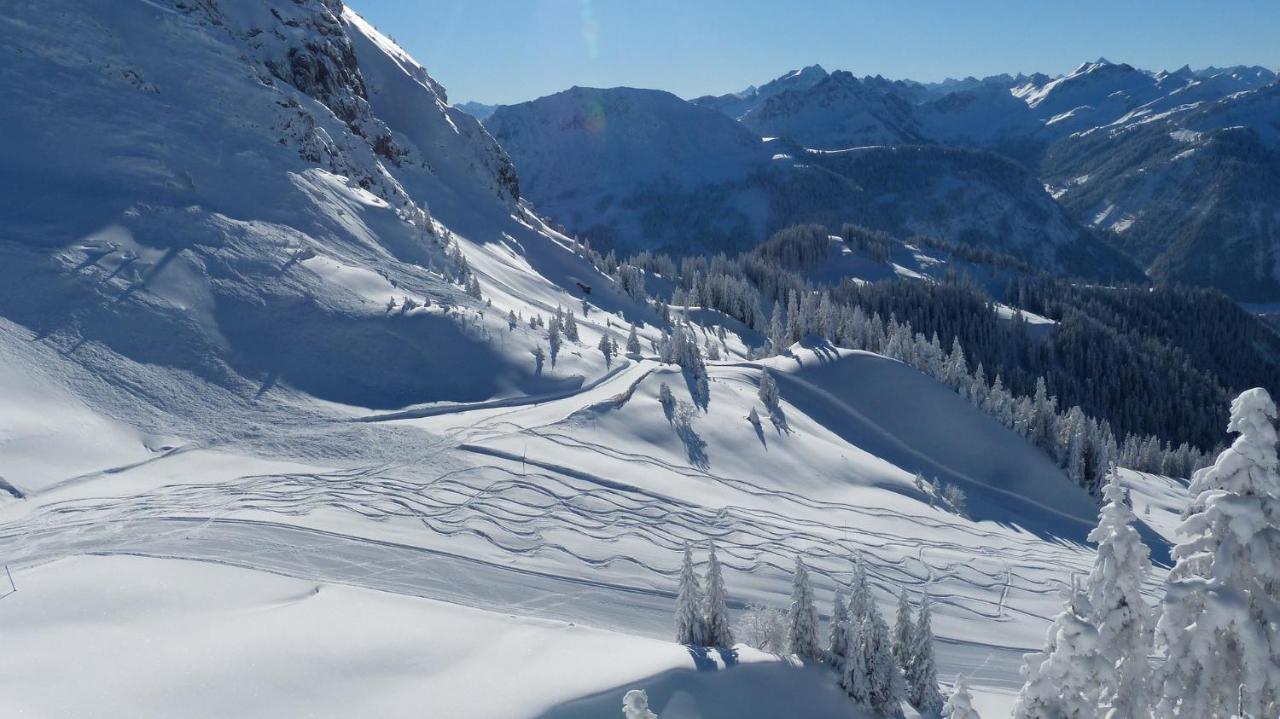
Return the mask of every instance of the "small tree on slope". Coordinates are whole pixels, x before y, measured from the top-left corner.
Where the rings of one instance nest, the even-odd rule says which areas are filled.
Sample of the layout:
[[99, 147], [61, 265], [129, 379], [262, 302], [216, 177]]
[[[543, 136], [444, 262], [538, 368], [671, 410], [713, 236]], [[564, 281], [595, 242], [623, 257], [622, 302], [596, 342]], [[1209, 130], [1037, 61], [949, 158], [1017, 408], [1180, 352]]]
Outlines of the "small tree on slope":
[[1098, 653], [1105, 661], [1102, 667], [1100, 704], [1110, 719], [1140, 719], [1151, 716], [1148, 687], [1150, 674], [1148, 660], [1152, 647], [1150, 611], [1141, 594], [1143, 581], [1150, 570], [1149, 552], [1133, 525], [1136, 519], [1127, 503], [1127, 495], [1114, 468], [1102, 493], [1107, 503], [1102, 509], [1098, 525], [1087, 538], [1098, 544], [1097, 554], [1086, 587], [1098, 631]]
[[706, 622], [706, 642], [709, 646], [720, 647], [732, 647], [735, 642], [730, 626], [726, 600], [726, 593], [721, 566], [716, 555], [714, 542], [709, 544], [709, 564], [706, 575], [706, 589], [704, 614]]
[[1016, 700], [1013, 715], [1014, 719], [1094, 719], [1097, 715], [1097, 688], [1100, 659], [1096, 652], [1097, 631], [1091, 622], [1092, 610], [1083, 591], [1074, 587], [1067, 594], [1065, 608], [1055, 619], [1048, 631], [1045, 648], [1042, 652], [1025, 654], [1022, 672], [1025, 682]]
[[1218, 457], [1214, 465], [1195, 472], [1189, 489], [1195, 495], [1189, 516], [1178, 529], [1185, 538], [1172, 552], [1176, 563], [1168, 578], [1166, 596], [1157, 631], [1169, 652], [1162, 674], [1162, 695], [1156, 714], [1161, 717], [1206, 719], [1230, 716], [1237, 707], [1248, 717], [1280, 717], [1280, 469], [1276, 454], [1275, 405], [1265, 389], [1255, 388], [1243, 393], [1232, 402], [1228, 431], [1240, 434], [1232, 445]]
[[849, 623], [854, 624], [860, 624], [865, 621], [873, 601], [871, 594], [863, 560], [860, 555], [855, 561], [849, 601]]
[[906, 672], [911, 662], [912, 654], [912, 644], [915, 627], [912, 617], [912, 610], [906, 589], [904, 587], [900, 593], [897, 611], [897, 615], [892, 638], [892, 652], [900, 667]]
[[838, 588], [835, 595], [829, 630], [829, 639], [828, 654], [831, 665], [837, 668], [842, 668], [849, 649], [849, 640], [850, 630], [847, 601], [843, 590]]
[[924, 716], [937, 716], [943, 705], [943, 699], [938, 688], [931, 624], [931, 611], [929, 595], [927, 593], [922, 597], [917, 620], [912, 631], [908, 663], [905, 669], [909, 702]]
[[954, 687], [942, 711], [943, 716], [949, 719], [981, 719], [972, 706], [972, 697], [964, 677], [957, 677]]
[[649, 707], [647, 693], [643, 690], [630, 690], [625, 695], [623, 701], [623, 715], [624, 719], [658, 719], [658, 715], [652, 712]]
[[797, 556], [795, 565], [791, 603], [788, 615], [788, 634], [789, 650], [807, 663], [818, 657], [818, 619], [807, 570], [801, 558]]
[[706, 636], [706, 623], [702, 613], [704, 601], [699, 581], [693, 566], [692, 549], [686, 544], [684, 551], [682, 568], [679, 580], [676, 613], [676, 643], [688, 645], [704, 645]]

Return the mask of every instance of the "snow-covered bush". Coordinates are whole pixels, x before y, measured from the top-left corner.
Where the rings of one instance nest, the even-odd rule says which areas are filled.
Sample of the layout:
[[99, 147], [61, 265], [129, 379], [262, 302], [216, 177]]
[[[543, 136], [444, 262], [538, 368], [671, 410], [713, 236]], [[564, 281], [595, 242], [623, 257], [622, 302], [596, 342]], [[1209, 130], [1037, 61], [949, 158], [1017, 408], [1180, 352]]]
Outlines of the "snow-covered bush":
[[624, 695], [623, 704], [623, 715], [624, 719], [659, 719], [658, 715], [651, 711], [649, 707], [647, 693], [643, 690], [630, 690]]
[[972, 705], [972, 697], [964, 677], [957, 677], [955, 684], [942, 711], [942, 715], [948, 719], [981, 719]]
[[787, 651], [787, 614], [784, 610], [757, 603], [748, 605], [740, 615], [736, 630], [737, 638], [746, 644], [762, 651], [780, 655]]

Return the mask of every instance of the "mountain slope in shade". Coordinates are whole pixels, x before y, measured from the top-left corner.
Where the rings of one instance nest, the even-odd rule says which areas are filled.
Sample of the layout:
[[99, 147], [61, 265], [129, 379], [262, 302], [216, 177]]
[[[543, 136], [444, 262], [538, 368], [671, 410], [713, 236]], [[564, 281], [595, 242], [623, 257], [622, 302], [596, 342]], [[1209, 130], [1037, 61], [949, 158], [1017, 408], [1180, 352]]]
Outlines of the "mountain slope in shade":
[[[666, 93], [621, 88], [604, 90], [578, 89], [498, 110], [485, 124], [513, 158], [522, 178], [522, 188], [538, 209], [598, 247], [628, 251], [658, 249], [678, 254], [711, 250], [735, 251], [750, 248], [781, 227], [802, 222], [820, 222], [835, 227], [853, 221], [900, 235], [929, 234], [951, 241], [991, 246], [1047, 268], [1099, 278], [1139, 276], [1132, 264], [1065, 215], [1034, 178], [1019, 166], [990, 153], [933, 147], [875, 147], [844, 151], [809, 151], [784, 141], [761, 141], [746, 127], [713, 110], [688, 103]], [[762, 108], [791, 95], [786, 91], [766, 102]]]
[[895, 83], [877, 77], [860, 79], [845, 71], [835, 71], [809, 87], [789, 89], [768, 98], [742, 116], [741, 122], [759, 135], [786, 138], [809, 148], [822, 149], [838, 149], [856, 146], [913, 143], [924, 141], [911, 105], [903, 96], [903, 90]]

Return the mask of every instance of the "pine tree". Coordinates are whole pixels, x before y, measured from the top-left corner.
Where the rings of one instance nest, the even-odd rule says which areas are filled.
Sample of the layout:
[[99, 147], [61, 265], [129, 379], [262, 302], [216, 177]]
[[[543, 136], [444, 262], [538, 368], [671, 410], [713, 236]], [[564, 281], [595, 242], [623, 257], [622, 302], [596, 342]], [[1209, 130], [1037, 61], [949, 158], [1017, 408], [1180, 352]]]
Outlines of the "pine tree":
[[550, 350], [551, 361], [553, 370], [556, 364], [561, 345], [560, 322], [558, 318], [554, 318], [551, 323], [548, 330], [548, 343]]
[[709, 544], [709, 562], [706, 575], [706, 590], [704, 612], [706, 623], [706, 641], [709, 646], [720, 647], [731, 647], [736, 643], [731, 629], [726, 601], [727, 597], [721, 567], [717, 557], [714, 542]]
[[860, 556], [855, 559], [849, 604], [849, 619], [851, 623], [860, 624], [865, 622], [873, 602], [863, 560]]
[[597, 348], [602, 352], [607, 368], [611, 366], [615, 348], [608, 333], [607, 332], [602, 334]]
[[957, 677], [955, 684], [942, 711], [943, 716], [947, 719], [981, 719], [972, 706], [972, 697], [964, 677]]
[[1097, 554], [1086, 587], [1098, 630], [1098, 652], [1106, 660], [1103, 666], [1100, 705], [1109, 710], [1108, 719], [1143, 719], [1151, 716], [1148, 695], [1149, 657], [1152, 647], [1150, 610], [1142, 596], [1142, 584], [1151, 568], [1148, 549], [1133, 525], [1136, 519], [1127, 502], [1126, 494], [1117, 471], [1113, 470], [1103, 495], [1107, 503], [1100, 512], [1099, 523], [1087, 539], [1098, 544]]
[[912, 617], [912, 610], [906, 589], [904, 587], [900, 593], [896, 619], [892, 639], [892, 649], [895, 659], [905, 673], [912, 662], [912, 651], [915, 626]]
[[1093, 612], [1083, 591], [1074, 587], [1066, 595], [1065, 607], [1048, 629], [1044, 651], [1025, 654], [1022, 670], [1024, 684], [1016, 700], [1013, 713], [1014, 719], [1096, 719], [1097, 713], [1098, 678], [1101, 660], [1096, 651], [1097, 632], [1091, 621]]
[[809, 663], [819, 657], [818, 636], [818, 619], [807, 569], [801, 558], [797, 556], [795, 564], [791, 602], [788, 615], [788, 633], [789, 651]]
[[864, 625], [864, 649], [870, 688], [870, 706], [872, 711], [884, 717], [902, 717], [901, 707], [903, 678], [893, 657], [888, 625], [882, 617], [876, 604], [871, 602]]
[[941, 711], [943, 699], [938, 688], [931, 622], [930, 596], [926, 593], [922, 598], [918, 614], [911, 637], [910, 660], [905, 671], [910, 703], [924, 716], [935, 716]]
[[636, 325], [632, 322], [626, 344], [626, 349], [628, 354], [633, 355], [639, 355], [641, 351], [641, 346], [637, 332]]
[[1169, 651], [1162, 675], [1162, 696], [1156, 714], [1162, 718], [1226, 717], [1238, 706], [1248, 717], [1280, 716], [1280, 534], [1280, 465], [1276, 453], [1275, 404], [1264, 388], [1253, 388], [1240, 395], [1232, 402], [1228, 430], [1239, 435], [1212, 466], [1195, 472], [1189, 489], [1194, 497], [1188, 517], [1178, 529], [1185, 538], [1173, 550], [1175, 565], [1168, 578], [1165, 602], [1157, 630]]
[[867, 663], [866, 640], [866, 628], [864, 623], [850, 619], [849, 646], [841, 674], [840, 685], [856, 706], [867, 711], [872, 710], [872, 691], [869, 667]]
[[770, 372], [766, 369], [762, 369], [758, 390], [758, 397], [764, 406], [768, 409], [772, 410], [777, 407], [779, 400], [779, 393], [777, 385]]
[[676, 614], [676, 642], [680, 644], [699, 646], [705, 646], [707, 633], [705, 619], [703, 613], [704, 599], [697, 575], [694, 569], [691, 548], [687, 543], [684, 550], [683, 561], [679, 581]]
[[842, 668], [849, 649], [850, 630], [847, 601], [843, 589], [838, 588], [835, 595], [829, 629], [828, 658], [833, 667]]

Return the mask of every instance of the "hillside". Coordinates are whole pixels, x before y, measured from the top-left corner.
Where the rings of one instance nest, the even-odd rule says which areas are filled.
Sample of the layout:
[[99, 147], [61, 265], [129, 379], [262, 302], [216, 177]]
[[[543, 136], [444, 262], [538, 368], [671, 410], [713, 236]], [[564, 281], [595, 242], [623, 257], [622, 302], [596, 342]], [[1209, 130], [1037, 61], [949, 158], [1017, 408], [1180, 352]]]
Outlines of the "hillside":
[[[747, 131], [751, 115], [739, 124], [716, 112], [664, 93], [619, 88], [604, 90], [577, 89], [498, 110], [485, 124], [511, 156], [522, 178], [522, 189], [538, 209], [599, 249], [626, 253], [652, 249], [679, 255], [702, 251], [738, 251], [752, 247], [783, 226], [814, 221], [835, 226], [848, 220], [901, 235], [923, 234], [1008, 252], [1040, 267], [1101, 279], [1140, 277], [1132, 263], [1065, 215], [1033, 177], [1016, 164], [988, 152], [927, 146], [858, 148], [838, 151], [812, 151], [784, 141], [761, 140]], [[758, 108], [762, 111], [790, 96], [790, 90], [773, 95]], [[833, 81], [863, 84], [844, 72]]]

